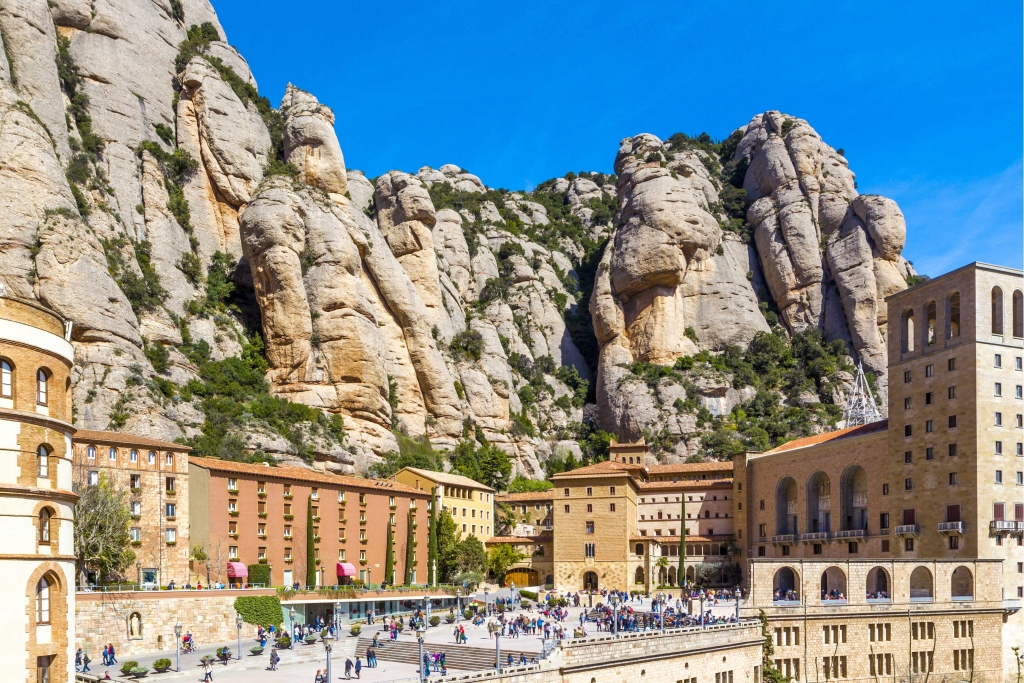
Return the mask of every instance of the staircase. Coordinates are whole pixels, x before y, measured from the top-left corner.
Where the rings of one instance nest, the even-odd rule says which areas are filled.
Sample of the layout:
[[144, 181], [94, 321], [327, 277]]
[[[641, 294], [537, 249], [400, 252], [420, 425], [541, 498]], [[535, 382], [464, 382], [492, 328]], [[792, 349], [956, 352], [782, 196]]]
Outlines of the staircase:
[[[495, 667], [495, 648], [482, 648], [465, 645], [429, 643], [424, 643], [424, 651], [439, 651], [445, 653], [446, 666], [449, 670], [466, 671], [489, 670]], [[382, 660], [416, 665], [419, 661], [419, 646], [417, 642], [401, 641], [393, 642], [381, 639], [376, 649], [377, 659]], [[529, 663], [540, 653], [506, 649], [503, 641], [501, 649], [502, 666], [506, 667], [508, 654], [511, 654], [517, 666], [521, 654], [525, 654]], [[361, 636], [356, 647], [356, 656], [365, 657], [366, 649], [372, 645], [372, 637]]]

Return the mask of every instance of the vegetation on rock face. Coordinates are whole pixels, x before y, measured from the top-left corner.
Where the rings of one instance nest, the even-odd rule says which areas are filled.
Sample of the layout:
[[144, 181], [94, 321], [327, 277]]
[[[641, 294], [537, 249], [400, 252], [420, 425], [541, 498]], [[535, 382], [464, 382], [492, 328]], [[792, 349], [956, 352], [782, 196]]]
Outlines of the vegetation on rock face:
[[147, 241], [132, 243], [137, 270], [131, 267], [131, 263], [125, 256], [129, 242], [125, 237], [99, 238], [107, 260], [108, 271], [125, 295], [137, 317], [144, 313], [154, 311], [162, 305], [168, 294], [161, 284], [159, 275], [152, 264], [150, 254], [151, 244]]

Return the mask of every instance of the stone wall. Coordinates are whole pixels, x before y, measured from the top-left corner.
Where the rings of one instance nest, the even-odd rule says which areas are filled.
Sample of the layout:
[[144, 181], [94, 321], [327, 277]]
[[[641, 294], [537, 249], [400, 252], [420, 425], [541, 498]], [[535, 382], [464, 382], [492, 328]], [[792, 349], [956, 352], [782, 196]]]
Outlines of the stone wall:
[[[201, 644], [236, 640], [234, 600], [239, 596], [276, 595], [274, 590], [219, 590], [206, 591], [79, 593], [76, 602], [76, 646], [84, 649], [94, 660], [98, 660], [102, 647], [108, 643], [113, 643], [122, 660], [128, 655], [159, 650], [174, 651], [174, 624], [180, 621], [183, 633], [190, 630]], [[133, 615], [138, 615], [141, 633], [135, 637], [129, 634], [129, 625]], [[243, 639], [251, 639], [253, 626], [243, 625]]]

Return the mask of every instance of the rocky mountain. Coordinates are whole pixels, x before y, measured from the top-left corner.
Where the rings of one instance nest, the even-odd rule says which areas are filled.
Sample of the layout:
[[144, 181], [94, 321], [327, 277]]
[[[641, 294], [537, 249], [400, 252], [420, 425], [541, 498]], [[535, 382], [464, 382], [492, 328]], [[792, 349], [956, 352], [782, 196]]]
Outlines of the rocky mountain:
[[[338, 471], [360, 471], [397, 447], [396, 431], [449, 450], [467, 442], [504, 450], [518, 474], [539, 478], [548, 462], [599, 456], [608, 438], [648, 438], [665, 459], [721, 454], [723, 448], [754, 447], [834, 425], [843, 383], [859, 360], [885, 391], [884, 297], [907, 286], [915, 273], [901, 255], [906, 225], [894, 201], [859, 193], [846, 161], [803, 120], [772, 111], [756, 116], [726, 140], [643, 134], [621, 141], [612, 174], [570, 173], [527, 191], [499, 190], [454, 164], [370, 178], [346, 167], [331, 109], [291, 84], [277, 108], [264, 98], [243, 56], [229, 44], [207, 0], [0, 0], [0, 279], [9, 295], [41, 301], [74, 322], [76, 424], [117, 429], [191, 442], [201, 454], [235, 457], [268, 454]], [[749, 369], [783, 354], [790, 373], [772, 380]], [[784, 428], [764, 428], [766, 416], [788, 411]], [[716, 435], [729, 428], [741, 436], [726, 445]]]

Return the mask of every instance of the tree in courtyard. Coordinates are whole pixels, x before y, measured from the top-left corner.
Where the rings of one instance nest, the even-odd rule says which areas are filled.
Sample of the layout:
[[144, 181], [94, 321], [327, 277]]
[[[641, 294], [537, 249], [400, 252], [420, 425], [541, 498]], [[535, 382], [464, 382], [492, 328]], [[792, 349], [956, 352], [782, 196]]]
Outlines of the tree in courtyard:
[[488, 571], [497, 582], [502, 583], [507, 572], [512, 566], [524, 559], [525, 555], [517, 549], [514, 545], [505, 543], [497, 543], [488, 551], [487, 558], [487, 567]]
[[412, 585], [413, 581], [416, 561], [415, 560], [415, 517], [414, 519], [411, 509], [408, 514], [406, 550], [405, 559], [405, 576], [404, 585]]
[[436, 494], [432, 493], [429, 505], [428, 516], [428, 583], [435, 586], [438, 581], [437, 573], [438, 569], [437, 563], [438, 561], [437, 525]]
[[384, 575], [384, 581], [392, 586], [395, 582], [395, 576], [394, 537], [393, 525], [389, 523], [387, 528], [386, 545], [386, 553]]
[[87, 571], [91, 568], [97, 569], [101, 580], [124, 578], [124, 572], [135, 560], [135, 555], [130, 549], [131, 540], [130, 533], [131, 517], [128, 505], [128, 491], [101, 472], [96, 484], [76, 480], [73, 484], [73, 489], [80, 497], [74, 508], [74, 546], [79, 583], [84, 586], [87, 582]]
[[451, 582], [459, 571], [457, 559], [459, 542], [458, 533], [458, 527], [450, 512], [442, 509], [437, 515], [436, 526], [438, 573], [441, 581], [445, 583]]
[[306, 576], [305, 581], [307, 587], [315, 586], [317, 582], [317, 572], [315, 558], [315, 541], [313, 523], [312, 500], [311, 494], [307, 500], [306, 535]]
[[487, 554], [481, 541], [473, 535], [471, 535], [459, 542], [456, 557], [456, 563], [460, 572], [482, 572], [487, 561]]

